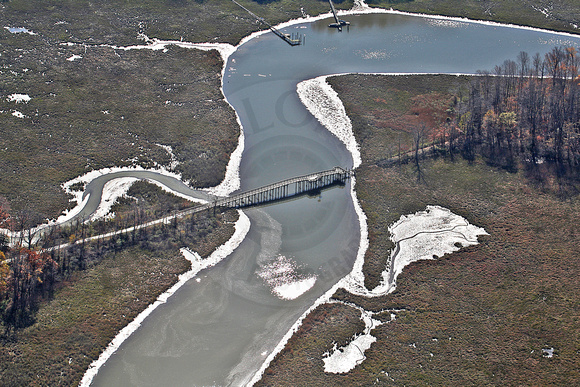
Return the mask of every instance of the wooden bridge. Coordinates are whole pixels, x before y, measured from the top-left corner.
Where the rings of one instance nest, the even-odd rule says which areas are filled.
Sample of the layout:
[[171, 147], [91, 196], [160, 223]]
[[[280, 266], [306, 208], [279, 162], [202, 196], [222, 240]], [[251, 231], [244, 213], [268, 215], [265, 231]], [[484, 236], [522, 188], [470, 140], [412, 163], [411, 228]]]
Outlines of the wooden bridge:
[[153, 226], [159, 224], [170, 224], [174, 219], [207, 211], [221, 211], [230, 208], [239, 208], [253, 206], [281, 200], [319, 190], [333, 185], [344, 184], [354, 173], [353, 171], [344, 169], [336, 166], [334, 169], [291, 178], [259, 188], [244, 192], [228, 197], [215, 199], [213, 202], [179, 211], [169, 216], [163, 218], [105, 234], [99, 235], [78, 240], [72, 243], [67, 243], [51, 247], [45, 250], [47, 251], [58, 250], [67, 248], [72, 245], [76, 245], [97, 240], [103, 241], [111, 238], [117, 235], [124, 234], [134, 233], [138, 230]]
[[352, 171], [345, 170], [339, 167], [335, 167], [334, 169], [288, 179], [256, 189], [234, 195], [229, 197], [217, 199], [212, 203], [207, 204], [215, 207], [240, 208], [262, 204], [287, 198], [322, 189], [322, 188], [337, 184], [344, 184], [351, 175]]
[[346, 180], [350, 178], [354, 172], [336, 166], [334, 169], [292, 178], [288, 179], [262, 187], [230, 196], [231, 197], [217, 198], [212, 202], [186, 210], [181, 211], [178, 215], [187, 215], [212, 210], [216, 211], [231, 208], [240, 208], [259, 205], [281, 200], [319, 190], [326, 187], [339, 184], [345, 184]]

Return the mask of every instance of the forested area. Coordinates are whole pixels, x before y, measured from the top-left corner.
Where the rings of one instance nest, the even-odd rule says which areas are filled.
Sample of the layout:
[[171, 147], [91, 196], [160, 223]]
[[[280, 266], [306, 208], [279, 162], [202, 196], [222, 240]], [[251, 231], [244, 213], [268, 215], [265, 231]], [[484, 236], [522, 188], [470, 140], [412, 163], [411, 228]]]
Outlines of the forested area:
[[[131, 198], [120, 198], [113, 208], [117, 215], [111, 219], [86, 222], [82, 219], [66, 227], [54, 226], [40, 233], [26, 222], [27, 212], [11, 214], [7, 201], [0, 198], [0, 229], [18, 231], [19, 238], [9, 244], [6, 235], [0, 231], [0, 317], [0, 326], [4, 327], [0, 336], [11, 337], [19, 330], [34, 324], [36, 311], [40, 302], [53, 296], [55, 289], [77, 272], [86, 270], [103, 260], [108, 255], [113, 255], [133, 246], [148, 250], [166, 250], [186, 246], [195, 250], [196, 243], [218, 228], [222, 218], [221, 214], [202, 214], [179, 217], [174, 216], [169, 220], [138, 229], [134, 226], [151, 222], [176, 213], [187, 206], [187, 202], [182, 199], [161, 193], [160, 189], [143, 182], [138, 182], [129, 190]], [[146, 206], [145, 196], [154, 198]]]
[[576, 179], [580, 166], [580, 123], [579, 99], [580, 95], [578, 71], [579, 56], [573, 47], [556, 47], [543, 57], [538, 54], [532, 56], [521, 51], [516, 60], [507, 60], [490, 71], [482, 71], [471, 83], [468, 95], [457, 97], [451, 109], [456, 119], [447, 123], [447, 128], [441, 132], [441, 140], [451, 154], [458, 150], [469, 160], [480, 154], [491, 164], [514, 171], [520, 164], [533, 171], [542, 164], [559, 178]]

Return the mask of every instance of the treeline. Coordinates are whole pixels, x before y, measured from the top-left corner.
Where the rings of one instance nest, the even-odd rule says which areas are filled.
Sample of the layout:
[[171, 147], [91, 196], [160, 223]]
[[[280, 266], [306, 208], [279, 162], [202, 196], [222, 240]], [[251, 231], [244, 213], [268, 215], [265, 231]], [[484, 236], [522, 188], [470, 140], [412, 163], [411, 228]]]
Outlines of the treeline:
[[[59, 284], [76, 272], [84, 270], [100, 262], [105, 258], [129, 247], [138, 246], [144, 250], [155, 251], [174, 249], [187, 246], [195, 250], [198, 243], [222, 224], [227, 214], [209, 212], [183, 217], [175, 216], [164, 221], [137, 230], [133, 226], [159, 219], [153, 217], [158, 213], [133, 206], [135, 209], [131, 216], [125, 214], [108, 221], [94, 222], [89, 223], [80, 221], [66, 227], [53, 227], [39, 238], [22, 233], [22, 239], [10, 247], [4, 238], [0, 244], [0, 321], [4, 331], [0, 336], [13, 337], [18, 330], [31, 325], [35, 322], [35, 314], [42, 299], [50, 299]], [[11, 224], [18, 222], [17, 216], [13, 217], [0, 205], [0, 228], [11, 228]], [[91, 241], [86, 239], [95, 232], [111, 233], [111, 235], [98, 237]], [[126, 230], [119, 233], [113, 233], [120, 230]]]
[[551, 165], [559, 177], [577, 177], [580, 169], [580, 115], [579, 104], [580, 92], [578, 70], [580, 59], [574, 47], [556, 47], [544, 56], [536, 54], [532, 57], [526, 52], [520, 52], [516, 60], [507, 60], [490, 72], [484, 71], [474, 78], [469, 88], [469, 95], [457, 98], [452, 108], [455, 118], [442, 141], [451, 153], [459, 149], [465, 158], [472, 159], [478, 154], [484, 157], [488, 163], [514, 171], [520, 164], [533, 169], [544, 163]]

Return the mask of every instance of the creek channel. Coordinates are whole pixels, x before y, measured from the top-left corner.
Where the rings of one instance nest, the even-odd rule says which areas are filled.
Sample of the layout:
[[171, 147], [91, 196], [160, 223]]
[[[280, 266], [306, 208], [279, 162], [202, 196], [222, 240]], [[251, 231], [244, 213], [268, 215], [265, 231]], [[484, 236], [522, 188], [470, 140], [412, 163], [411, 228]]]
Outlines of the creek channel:
[[[314, 197], [304, 197], [263, 207], [244, 210], [251, 221], [251, 227], [244, 241], [232, 254], [217, 265], [202, 272], [183, 286], [164, 304], [157, 308], [108, 360], [93, 380], [94, 386], [171, 386], [245, 385], [295, 322], [316, 300], [351, 270], [360, 244], [360, 226], [348, 185], [327, 190]], [[353, 160], [343, 143], [321, 126], [300, 102], [296, 90], [298, 82], [324, 75], [344, 73], [474, 73], [479, 69], [490, 69], [508, 59], [515, 59], [520, 51], [543, 55], [557, 45], [580, 46], [580, 37], [535, 30], [454, 20], [394, 14], [345, 15], [352, 25], [341, 32], [327, 27], [331, 19], [292, 25], [281, 30], [287, 33], [301, 33], [305, 38], [305, 45], [291, 47], [271, 33], [260, 35], [243, 44], [229, 57], [223, 79], [224, 94], [240, 116], [245, 136], [245, 147], [240, 167], [241, 189], [247, 190], [292, 177], [341, 166], [346, 169], [353, 167]], [[283, 299], [273, 292], [277, 275], [289, 274], [295, 279], [308, 279], [311, 287], [295, 299]], [[181, 183], [164, 181], [170, 187]]]

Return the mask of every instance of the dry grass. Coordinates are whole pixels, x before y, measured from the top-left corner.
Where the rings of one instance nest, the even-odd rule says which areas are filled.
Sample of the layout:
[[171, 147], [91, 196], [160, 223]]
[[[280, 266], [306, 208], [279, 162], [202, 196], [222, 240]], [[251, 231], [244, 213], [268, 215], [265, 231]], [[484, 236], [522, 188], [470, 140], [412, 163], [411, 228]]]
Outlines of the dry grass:
[[[562, 200], [533, 186], [522, 172], [515, 174], [492, 168], [477, 160], [473, 165], [458, 159], [454, 162], [442, 159], [422, 161], [426, 180], [418, 184], [414, 167], [408, 165], [389, 168], [376, 167], [379, 157], [370, 158], [381, 131], [366, 130], [367, 136], [363, 138], [356, 134], [367, 157], [357, 173], [357, 193], [367, 214], [371, 242], [364, 268], [370, 286], [374, 285], [389, 253], [386, 227], [402, 215], [424, 209], [427, 204], [441, 205], [466, 218], [472, 223], [485, 228], [490, 235], [480, 238], [481, 243], [435, 261], [422, 261], [410, 264], [398, 279], [397, 290], [390, 295], [373, 299], [359, 298], [340, 290], [335, 296], [375, 311], [387, 308], [403, 308], [395, 322], [378, 327], [373, 333], [378, 339], [365, 354], [368, 358], [347, 375], [325, 375], [320, 362], [296, 372], [291, 378], [279, 371], [294, 363], [277, 362], [268, 370], [270, 385], [285, 384], [289, 380], [312, 380], [314, 385], [325, 385], [324, 380], [350, 385], [497, 385], [526, 385], [533, 380], [539, 385], [580, 384], [580, 359], [577, 352], [580, 347], [579, 302], [576, 293], [580, 286], [580, 229], [576, 215], [580, 209], [580, 197]], [[377, 79], [355, 79], [363, 97], [365, 88], [377, 87]], [[295, 335], [291, 345], [296, 348], [307, 344], [309, 335]], [[366, 101], [362, 98], [346, 102], [348, 113], [356, 117], [349, 105], [363, 106]], [[305, 322], [324, 332], [325, 321], [317, 322], [308, 317]], [[542, 349], [555, 348], [554, 358], [544, 357]], [[404, 91], [413, 93], [412, 82]], [[344, 83], [353, 81], [345, 76]], [[286, 348], [279, 358], [285, 358]], [[292, 359], [295, 364], [303, 359]]]
[[[150, 249], [139, 247], [132, 247], [116, 253], [110, 253], [97, 265], [85, 271], [74, 274], [66, 283], [62, 284], [52, 300], [41, 303], [36, 324], [19, 332], [17, 341], [3, 341], [0, 350], [0, 360], [3, 365], [0, 371], [0, 384], [12, 386], [77, 385], [90, 364], [110, 342], [117, 332], [177, 281], [178, 275], [188, 270], [190, 266], [173, 243], [167, 247]], [[190, 246], [204, 257], [208, 256], [216, 247], [224, 243], [233, 233], [233, 223], [238, 213], [225, 213], [216, 227], [202, 237], [197, 238], [197, 243]]]
[[[220, 102], [218, 73], [222, 66], [217, 55], [172, 49], [167, 53], [122, 53], [120, 58], [110, 49], [59, 46], [61, 42], [125, 45], [139, 43], [136, 37], [141, 32], [160, 38], [237, 43], [242, 37], [257, 29], [252, 20], [228, 0], [204, 1], [91, 1], [13, 0], [3, 3], [0, 14], [6, 25], [28, 27], [40, 35], [14, 35], [1, 28], [2, 48], [0, 79], [0, 110], [10, 111], [15, 106], [5, 106], [5, 96], [14, 92], [31, 94], [33, 102], [16, 106], [31, 118], [18, 121], [8, 113], [0, 115], [3, 130], [0, 139], [0, 194], [9, 197], [17, 208], [22, 196], [34, 210], [47, 217], [57, 216], [67, 204], [58, 184], [93, 168], [128, 163], [136, 156], [141, 164], [168, 163], [167, 155], [151, 144], [156, 141], [176, 146], [192, 139], [193, 148], [177, 150], [184, 161], [214, 143], [212, 165], [184, 164], [184, 174], [203, 185], [220, 179], [237, 130], [231, 111]], [[481, 245], [436, 262], [416, 263], [400, 278], [397, 296], [380, 302], [409, 308], [396, 322], [378, 330], [379, 342], [370, 349], [368, 361], [352, 375], [332, 379], [347, 384], [389, 383], [381, 369], [389, 370], [400, 384], [490, 384], [526, 379], [536, 366], [542, 384], [578, 381], [578, 304], [570, 289], [578, 289], [576, 265], [578, 234], [574, 215], [578, 209], [578, 201], [560, 202], [521, 183], [521, 176], [501, 174], [485, 167], [438, 161], [430, 166], [429, 186], [413, 184], [413, 172], [405, 168], [391, 171], [362, 167], [360, 175], [368, 190], [359, 188], [373, 233], [368, 262], [379, 262], [366, 268], [369, 277], [380, 268], [388, 249], [384, 228], [400, 214], [414, 211], [437, 200], [493, 233]], [[21, 333], [19, 344], [5, 343], [2, 348], [2, 385], [51, 385], [76, 383], [89, 363], [117, 330], [159, 293], [168, 287], [187, 264], [174, 252], [154, 252], [134, 249], [121, 253], [81, 275], [40, 310], [38, 324]], [[406, 2], [393, 6], [406, 10], [477, 17], [568, 30], [579, 14], [573, 3], [555, 7], [555, 18], [547, 18], [519, 2], [466, 2], [429, 0]], [[328, 316], [318, 310], [305, 324], [309, 331], [324, 336], [322, 322], [338, 314], [329, 337], [344, 339], [359, 329], [352, 310], [333, 305]], [[273, 23], [298, 16], [300, 2], [286, 0], [260, 5], [251, 0], [243, 3]], [[318, 356], [320, 348], [312, 349], [298, 336], [292, 339], [297, 361], [305, 360], [301, 347]], [[368, 158], [389, 153], [392, 140], [378, 139], [383, 149], [364, 148]], [[322, 384], [327, 376], [321, 373], [319, 360], [298, 376], [310, 375]], [[327, 11], [327, 1], [310, 2], [306, 10], [312, 14]], [[551, 359], [542, 358], [538, 346], [555, 346], [557, 355]], [[185, 101], [188, 109], [164, 105], [165, 100]], [[65, 60], [73, 54], [84, 55], [83, 66]], [[209, 140], [207, 129], [217, 126], [225, 130]], [[291, 374], [294, 384], [314, 385]], [[401, 94], [395, 98], [404, 107], [409, 98]], [[314, 343], [328, 349], [328, 341], [318, 340]], [[203, 118], [192, 120], [191, 111], [199, 112]], [[273, 371], [274, 385], [284, 382]], [[212, 106], [199, 102], [208, 98], [216, 101]], [[115, 115], [101, 115], [113, 105]], [[201, 179], [192, 173], [207, 168]], [[344, 0], [339, 6], [349, 8], [353, 2]], [[499, 340], [504, 336], [509, 339], [507, 346]], [[418, 343], [416, 349], [408, 346], [411, 341]], [[489, 4], [492, 15], [484, 13]]]
[[471, 0], [369, 0], [369, 4], [378, 5], [403, 11], [419, 13], [465, 17], [478, 20], [487, 20], [569, 32], [578, 33], [577, 27], [580, 23], [580, 7], [578, 2], [567, 0], [538, 0], [534, 1], [520, 0], [489, 0], [485, 1]]

